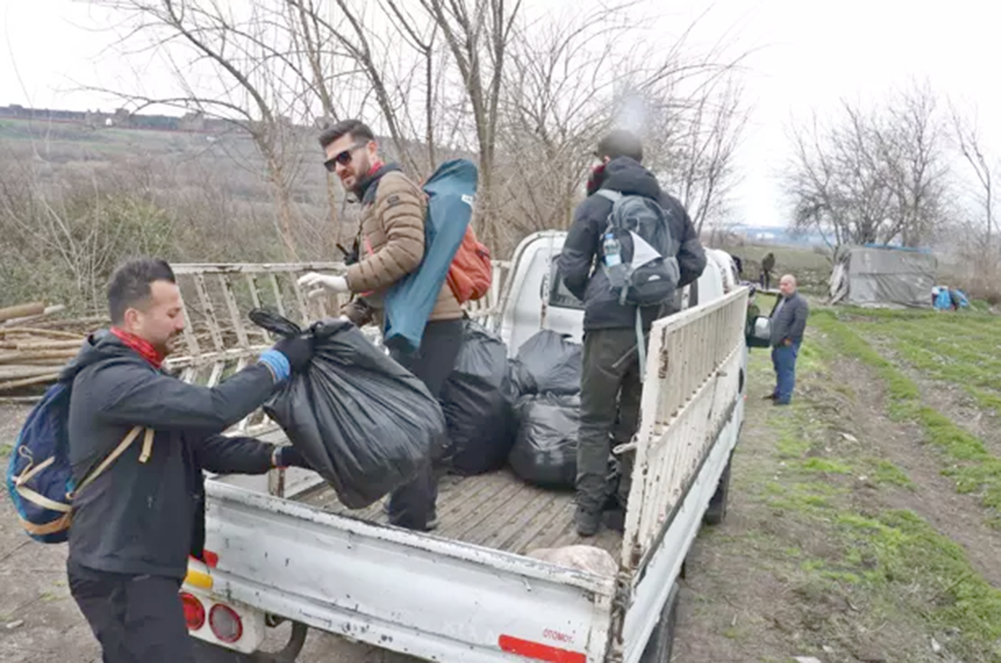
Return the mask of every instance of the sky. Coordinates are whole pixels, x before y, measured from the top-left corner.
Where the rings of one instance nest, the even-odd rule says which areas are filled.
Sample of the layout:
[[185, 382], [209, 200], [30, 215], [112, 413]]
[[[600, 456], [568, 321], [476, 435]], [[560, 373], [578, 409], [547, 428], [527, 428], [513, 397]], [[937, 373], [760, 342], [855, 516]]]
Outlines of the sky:
[[[967, 0], [842, 0], [838, 3], [796, 0], [675, 0], [656, 6], [657, 20], [667, 38], [701, 16], [691, 39], [694, 46], [713, 44], [727, 34], [732, 53], [748, 51], [744, 77], [746, 101], [753, 108], [735, 162], [744, 179], [733, 194], [733, 220], [751, 225], [784, 226], [789, 222], [788, 205], [782, 195], [779, 176], [789, 157], [788, 125], [809, 120], [814, 111], [823, 117], [834, 113], [842, 99], [873, 103], [914, 80], [927, 81], [945, 105], [947, 97], [977, 118], [987, 149], [998, 158], [1001, 152], [1001, 85], [997, 84], [998, 30], [1001, 6]], [[0, 105], [15, 103], [40, 107], [113, 110], [113, 99], [79, 89], [81, 84], [111, 88], [135, 80], [131, 73], [135, 65], [106, 50], [114, 37], [107, 31], [108, 17], [84, 0], [0, 0], [0, 23], [4, 34], [0, 48]], [[528, 0], [532, 14], [576, 8], [589, 0]], [[163, 73], [151, 69], [142, 75], [153, 84]]]

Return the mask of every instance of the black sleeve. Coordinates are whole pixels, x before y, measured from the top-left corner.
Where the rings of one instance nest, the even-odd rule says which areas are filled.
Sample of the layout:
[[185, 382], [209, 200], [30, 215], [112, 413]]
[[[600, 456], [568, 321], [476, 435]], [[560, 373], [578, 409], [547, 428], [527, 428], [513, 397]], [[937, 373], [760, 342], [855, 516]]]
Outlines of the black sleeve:
[[96, 373], [90, 386], [96, 394], [101, 394], [98, 415], [106, 421], [124, 425], [149, 427], [160, 430], [198, 431], [209, 434], [220, 433], [263, 404], [273, 391], [275, 384], [274, 378], [269, 368], [263, 364], [255, 364], [244, 369], [214, 388], [189, 384], [139, 364], [130, 362], [114, 365]]
[[787, 337], [793, 339], [801, 339], [805, 331], [806, 323], [809, 311], [808, 305], [805, 300], [800, 300], [793, 311], [792, 319]]
[[233, 473], [242, 474], [263, 474], [272, 468], [271, 457], [275, 446], [253, 438], [217, 435], [199, 439], [191, 444], [200, 467], [211, 472], [223, 474]]
[[574, 296], [583, 301], [588, 281], [590, 277], [594, 259], [597, 252], [600, 230], [594, 214], [589, 211], [594, 201], [586, 200], [577, 207], [574, 219], [563, 246], [559, 261], [559, 270], [567, 288]]
[[677, 258], [680, 270], [680, 279], [679, 287], [683, 287], [697, 280], [703, 272], [707, 263], [707, 258], [696, 230], [687, 212], [680, 202], [672, 200], [675, 213], [681, 221], [682, 230], [679, 234], [679, 247]]

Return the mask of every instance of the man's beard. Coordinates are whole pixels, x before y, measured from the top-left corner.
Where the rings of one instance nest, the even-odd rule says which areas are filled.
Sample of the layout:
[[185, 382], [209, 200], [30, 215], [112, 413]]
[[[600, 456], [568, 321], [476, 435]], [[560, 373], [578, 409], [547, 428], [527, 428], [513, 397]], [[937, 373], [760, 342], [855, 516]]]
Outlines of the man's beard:
[[180, 347], [181, 341], [181, 334], [175, 334], [168, 339], [164, 344], [157, 344], [156, 349], [165, 357], [172, 354]]

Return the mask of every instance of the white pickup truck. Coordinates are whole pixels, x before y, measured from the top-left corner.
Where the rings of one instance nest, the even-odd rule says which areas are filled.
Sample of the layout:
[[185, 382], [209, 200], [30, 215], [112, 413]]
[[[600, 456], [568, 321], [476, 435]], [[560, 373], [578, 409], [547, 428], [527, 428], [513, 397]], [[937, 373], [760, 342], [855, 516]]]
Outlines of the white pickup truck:
[[[683, 311], [655, 323], [649, 342], [639, 432], [632, 442], [637, 457], [623, 534], [606, 530], [590, 540], [578, 539], [573, 526], [573, 494], [530, 487], [509, 471], [442, 481], [437, 511], [440, 525], [433, 533], [418, 533], [388, 526], [380, 503], [359, 511], [348, 511], [317, 475], [297, 470], [266, 477], [211, 477], [208, 483], [206, 564], [192, 560], [182, 593], [190, 632], [217, 652], [228, 649], [225, 660], [293, 662], [299, 654], [309, 627], [425, 660], [459, 663], [546, 661], [557, 663], [660, 663], [670, 661], [680, 573], [702, 522], [720, 522], [725, 513], [730, 461], [743, 421], [746, 351], [744, 334], [748, 289], [737, 285], [730, 256], [708, 249], [709, 263], [699, 282], [685, 289]], [[173, 361], [185, 379], [213, 383], [254, 357], [270, 341], [264, 332], [244, 327], [245, 306], [265, 304], [298, 310], [301, 319], [320, 316], [295, 285], [295, 276], [309, 269], [341, 269], [333, 264], [289, 265], [182, 265], [177, 268], [191, 321], [186, 339], [188, 354]], [[499, 332], [512, 353], [542, 327], [581, 339], [583, 314], [578, 302], [561, 288], [550, 288], [565, 232], [544, 232], [523, 240], [510, 264], [498, 264], [494, 292], [471, 314]], [[613, 554], [619, 568], [615, 575], [599, 575], [526, 557], [528, 551], [574, 544], [598, 546]], [[290, 622], [287, 644], [278, 651], [264, 652], [267, 629]], [[237, 428], [272, 440], [282, 435], [252, 416]]]

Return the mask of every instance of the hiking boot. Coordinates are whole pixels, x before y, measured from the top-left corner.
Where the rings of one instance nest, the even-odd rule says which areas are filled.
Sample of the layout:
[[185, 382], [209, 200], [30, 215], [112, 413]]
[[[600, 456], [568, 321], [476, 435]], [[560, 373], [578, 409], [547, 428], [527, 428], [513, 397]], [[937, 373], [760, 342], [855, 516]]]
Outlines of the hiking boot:
[[767, 395], [762, 398], [762, 400], [770, 400], [774, 401], [777, 397], [777, 394], [773, 392], [773, 393]]
[[602, 516], [601, 511], [593, 511], [582, 507], [578, 504], [575, 514], [575, 522], [577, 533], [583, 537], [590, 537], [596, 535], [600, 527]]
[[618, 507], [604, 511], [603, 516], [603, 525], [608, 529], [621, 534], [624, 533], [625, 523], [625, 509]]

